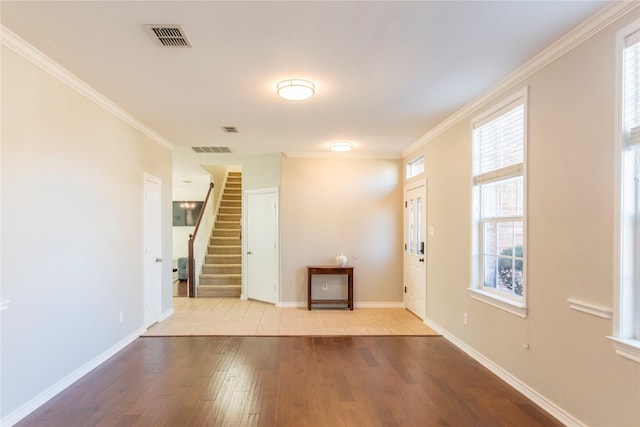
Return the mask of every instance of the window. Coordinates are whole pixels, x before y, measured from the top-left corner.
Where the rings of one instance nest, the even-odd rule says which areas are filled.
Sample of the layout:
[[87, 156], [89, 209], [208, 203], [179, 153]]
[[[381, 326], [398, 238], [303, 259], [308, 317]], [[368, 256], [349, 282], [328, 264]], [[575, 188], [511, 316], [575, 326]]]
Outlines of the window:
[[472, 164], [474, 208], [473, 243], [473, 270], [472, 297], [489, 303], [521, 316], [526, 317], [526, 247], [525, 164], [526, 142], [526, 90], [524, 90], [472, 121]]
[[640, 362], [640, 26], [635, 23], [635, 28], [627, 29], [620, 34], [621, 46], [621, 112], [620, 116], [622, 141], [621, 145], [620, 206], [619, 228], [620, 236], [617, 288], [617, 304], [614, 340], [618, 354]]
[[408, 179], [418, 175], [424, 172], [424, 155], [417, 158], [408, 162], [406, 168], [406, 178]]
[[421, 235], [422, 225], [422, 200], [421, 196], [416, 198], [410, 198], [408, 205], [408, 217], [409, 249], [409, 254], [416, 255], [424, 254], [424, 241]]

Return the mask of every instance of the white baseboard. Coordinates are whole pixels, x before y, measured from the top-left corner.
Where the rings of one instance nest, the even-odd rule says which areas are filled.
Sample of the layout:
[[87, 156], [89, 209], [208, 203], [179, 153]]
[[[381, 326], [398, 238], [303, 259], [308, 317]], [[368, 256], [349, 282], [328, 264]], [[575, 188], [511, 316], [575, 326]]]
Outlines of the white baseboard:
[[0, 420], [0, 425], [8, 427], [14, 425], [65, 389], [114, 355], [139, 337], [145, 332], [144, 327], [135, 331], [124, 338], [93, 359], [88, 362], [36, 396], [13, 411], [5, 417]]
[[159, 322], [161, 322], [174, 314], [174, 310], [173, 307], [172, 307], [161, 314], [160, 317]]
[[513, 387], [547, 412], [565, 425], [572, 427], [582, 427], [586, 425], [553, 402], [489, 359], [462, 341], [435, 322], [427, 318], [424, 321], [425, 324], [439, 333], [446, 339], [478, 362], [504, 381]]
[[[354, 301], [354, 308], [404, 308], [404, 302], [362, 302]], [[297, 302], [278, 302], [275, 306], [282, 308], [307, 308], [307, 301]]]

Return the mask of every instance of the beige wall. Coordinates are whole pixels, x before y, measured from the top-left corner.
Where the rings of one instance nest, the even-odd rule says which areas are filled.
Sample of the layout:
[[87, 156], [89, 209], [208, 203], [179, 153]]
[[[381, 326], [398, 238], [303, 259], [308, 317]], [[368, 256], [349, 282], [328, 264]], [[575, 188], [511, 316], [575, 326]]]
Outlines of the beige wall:
[[[148, 173], [162, 179], [162, 259], [171, 260], [171, 152], [164, 148], [20, 56], [3, 46], [1, 67], [2, 221], [1, 296], [11, 301], [7, 310], [1, 312], [1, 418], [5, 418], [39, 395], [123, 341], [133, 339], [144, 325], [143, 258], [143, 174]], [[171, 262], [162, 264], [162, 313], [172, 309]], [[119, 312], [125, 315], [120, 323]]]
[[279, 153], [275, 153], [245, 160], [242, 163], [242, 185], [243, 191], [276, 187], [279, 187], [281, 182], [281, 159], [282, 155]]
[[[349, 265], [355, 266], [355, 285], [354, 296], [356, 304], [367, 303], [402, 302], [402, 164], [401, 160], [327, 159], [284, 158], [282, 163], [281, 220], [281, 291], [280, 300], [284, 303], [300, 303], [306, 301], [307, 286], [306, 265], [335, 264], [335, 257], [342, 252], [349, 258]], [[329, 278], [331, 284], [340, 278]]]
[[214, 211], [218, 204], [224, 189], [225, 182], [227, 173], [229, 167], [224, 165], [213, 165], [215, 166], [210, 166], [206, 169], [210, 172], [210, 179], [213, 184], [214, 182], [214, 188], [211, 196], [212, 198], [210, 202], [213, 203]]
[[[470, 120], [488, 106], [473, 112], [404, 160], [409, 160], [420, 154], [425, 154], [429, 196], [428, 223], [436, 228], [436, 235], [428, 239], [428, 270], [427, 317], [453, 336], [483, 355], [582, 422], [594, 426], [640, 426], [640, 365], [616, 355], [612, 345], [605, 337], [613, 332], [612, 321], [571, 310], [566, 299], [573, 298], [603, 307], [613, 307], [614, 205], [616, 94], [615, 33], [638, 15], [638, 9], [539, 71], [500, 98], [528, 85], [529, 94], [528, 129], [528, 317], [523, 319], [470, 298], [468, 288], [471, 284], [470, 260], [471, 246], [471, 159]], [[469, 326], [463, 324], [464, 312], [469, 313]], [[522, 349], [527, 342], [530, 350]]]

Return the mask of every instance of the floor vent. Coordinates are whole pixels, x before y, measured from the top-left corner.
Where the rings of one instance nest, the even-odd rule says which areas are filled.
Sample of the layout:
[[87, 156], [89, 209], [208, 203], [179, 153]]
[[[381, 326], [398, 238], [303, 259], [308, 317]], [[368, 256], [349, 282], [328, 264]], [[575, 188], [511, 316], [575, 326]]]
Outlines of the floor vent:
[[231, 150], [227, 147], [214, 147], [207, 146], [203, 147], [192, 147], [193, 151], [197, 153], [231, 153]]
[[236, 127], [232, 126], [223, 126], [222, 128], [225, 133], [239, 133], [238, 129]]
[[189, 48], [193, 46], [187, 37], [183, 28], [179, 25], [145, 25], [152, 33], [156, 39], [163, 47], [172, 48]]

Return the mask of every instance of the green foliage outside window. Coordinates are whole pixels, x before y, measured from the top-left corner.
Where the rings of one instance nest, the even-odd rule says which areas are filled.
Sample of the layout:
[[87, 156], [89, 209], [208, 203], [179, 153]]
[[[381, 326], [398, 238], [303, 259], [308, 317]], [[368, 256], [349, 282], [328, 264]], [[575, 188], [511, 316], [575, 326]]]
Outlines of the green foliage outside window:
[[499, 257], [498, 262], [498, 269], [499, 279], [503, 287], [507, 288], [513, 293], [519, 296], [523, 296], [523, 249], [522, 245], [515, 245], [515, 255], [514, 252], [514, 247], [507, 248], [500, 252], [500, 255], [506, 257], [514, 257], [517, 259]]

